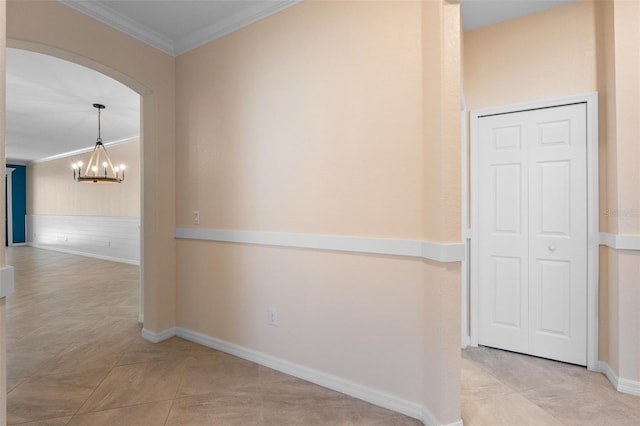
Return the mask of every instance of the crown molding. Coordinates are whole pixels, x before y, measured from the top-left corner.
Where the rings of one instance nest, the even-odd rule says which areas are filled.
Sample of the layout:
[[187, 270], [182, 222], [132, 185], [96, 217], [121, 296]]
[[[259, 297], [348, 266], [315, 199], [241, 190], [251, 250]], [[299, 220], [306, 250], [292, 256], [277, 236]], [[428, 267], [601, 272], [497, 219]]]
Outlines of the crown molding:
[[303, 0], [289, 0], [261, 2], [240, 12], [225, 18], [218, 22], [191, 33], [185, 37], [175, 40], [170, 39], [126, 16], [100, 3], [83, 0], [56, 0], [71, 8], [165, 53], [174, 57], [189, 51], [287, 8], [300, 2]]
[[245, 9], [218, 22], [196, 31], [174, 42], [174, 56], [180, 55], [233, 32], [299, 3], [304, 0], [284, 0], [276, 2], [260, 2], [249, 8]]
[[[29, 161], [26, 165], [41, 163], [68, 157], [72, 156], [92, 152], [96, 145], [92, 145], [92, 146], [80, 149], [62, 153], [35, 160]], [[103, 143], [104, 147], [108, 148], [113, 146], [131, 142], [139, 141], [139, 136], [132, 136], [121, 139], [109, 142]]]
[[98, 3], [89, 1], [79, 0], [56, 0], [69, 7], [98, 21], [168, 54], [175, 57], [172, 40], [154, 31], [132, 19]]

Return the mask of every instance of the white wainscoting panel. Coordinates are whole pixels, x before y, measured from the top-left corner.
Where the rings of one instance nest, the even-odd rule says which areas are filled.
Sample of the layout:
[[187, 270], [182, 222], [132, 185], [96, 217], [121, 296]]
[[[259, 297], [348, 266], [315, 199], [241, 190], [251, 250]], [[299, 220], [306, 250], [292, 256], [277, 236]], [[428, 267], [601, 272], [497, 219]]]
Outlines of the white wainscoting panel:
[[140, 218], [101, 217], [97, 216], [60, 216], [28, 215], [27, 220], [27, 244], [36, 247], [136, 265], [140, 264]]

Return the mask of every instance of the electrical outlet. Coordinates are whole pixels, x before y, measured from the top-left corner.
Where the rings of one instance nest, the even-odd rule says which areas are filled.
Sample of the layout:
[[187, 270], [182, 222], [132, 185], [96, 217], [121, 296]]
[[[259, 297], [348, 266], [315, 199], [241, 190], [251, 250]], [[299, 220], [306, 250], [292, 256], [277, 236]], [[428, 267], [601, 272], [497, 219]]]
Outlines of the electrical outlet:
[[272, 326], [278, 326], [278, 315], [277, 310], [273, 308], [269, 308], [268, 311], [268, 324]]
[[198, 210], [194, 210], [193, 213], [193, 224], [195, 225], [199, 225], [200, 221], [199, 211]]

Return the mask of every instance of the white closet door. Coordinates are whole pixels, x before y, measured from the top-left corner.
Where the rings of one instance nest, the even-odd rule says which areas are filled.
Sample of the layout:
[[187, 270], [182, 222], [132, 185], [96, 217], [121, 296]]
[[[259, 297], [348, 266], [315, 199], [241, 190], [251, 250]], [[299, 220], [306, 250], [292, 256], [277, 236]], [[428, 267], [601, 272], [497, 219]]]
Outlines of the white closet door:
[[587, 245], [586, 107], [583, 103], [565, 106], [484, 117], [479, 120], [479, 225], [479, 304], [479, 344], [486, 345], [583, 365], [586, 365]]

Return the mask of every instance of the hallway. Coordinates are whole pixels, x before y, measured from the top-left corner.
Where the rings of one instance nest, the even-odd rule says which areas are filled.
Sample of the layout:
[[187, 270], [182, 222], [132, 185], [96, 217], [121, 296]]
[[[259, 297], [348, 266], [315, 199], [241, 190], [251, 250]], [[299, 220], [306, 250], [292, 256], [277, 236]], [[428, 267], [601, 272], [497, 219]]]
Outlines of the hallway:
[[465, 426], [540, 426], [640, 426], [640, 397], [616, 392], [603, 374], [589, 371], [582, 367], [484, 347], [463, 349], [462, 370], [462, 416]]
[[138, 322], [138, 267], [27, 247], [12, 247], [7, 249], [7, 263], [15, 267], [15, 293], [7, 298], [8, 370], [8, 424], [69, 425], [272, 425], [420, 425], [418, 421], [235, 357], [175, 337], [159, 344], [148, 343], [140, 337], [141, 328]]

